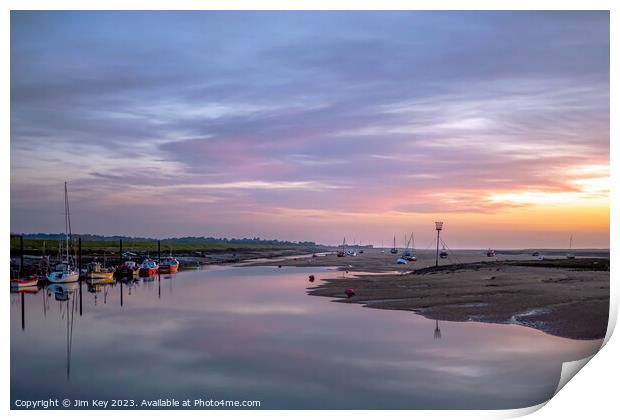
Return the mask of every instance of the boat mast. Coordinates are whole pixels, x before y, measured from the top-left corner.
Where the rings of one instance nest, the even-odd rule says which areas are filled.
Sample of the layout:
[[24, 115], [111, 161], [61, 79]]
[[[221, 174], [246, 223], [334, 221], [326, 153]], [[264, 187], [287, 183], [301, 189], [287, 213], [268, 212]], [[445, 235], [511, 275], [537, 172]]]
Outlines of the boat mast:
[[71, 226], [70, 215], [68, 195], [67, 184], [65, 180], [64, 186], [65, 208], [65, 235], [66, 247], [65, 254], [66, 252], [67, 270], [69, 267], [69, 244], [71, 233]]
[[65, 255], [66, 253], [67, 270], [68, 268], [69, 260], [68, 243], [69, 245], [68, 230], [68, 212], [67, 208], [68, 204], [67, 199], [67, 183], [65, 180], [64, 187], [64, 197], [65, 203], [64, 201], [65, 209], [65, 245], [66, 249]]

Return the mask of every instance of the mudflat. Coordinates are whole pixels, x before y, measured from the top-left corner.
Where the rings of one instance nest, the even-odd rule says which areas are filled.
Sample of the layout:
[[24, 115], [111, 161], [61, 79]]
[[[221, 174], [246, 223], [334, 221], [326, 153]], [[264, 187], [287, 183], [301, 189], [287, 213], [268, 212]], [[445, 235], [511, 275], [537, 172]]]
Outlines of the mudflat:
[[[563, 250], [544, 251], [545, 259], [539, 260], [531, 255], [531, 250], [499, 252], [495, 257], [486, 257], [484, 250], [452, 251], [448, 259], [440, 260], [440, 267], [435, 267], [435, 253], [427, 250], [417, 253], [418, 261], [404, 265], [396, 264], [397, 255], [377, 250], [365, 250], [363, 254], [339, 258], [333, 255], [291, 259], [275, 262], [263, 262], [259, 265], [338, 267], [341, 273], [307, 289], [310, 295], [333, 297], [337, 302], [355, 303], [374, 308], [412, 311], [432, 319], [455, 321], [473, 321], [497, 323], [514, 323], [536, 328], [550, 334], [573, 339], [599, 339], [605, 337], [609, 311], [609, 255], [607, 250], [572, 250], [577, 259], [567, 260]], [[355, 295], [348, 299], [344, 292], [348, 288], [354, 289]]]

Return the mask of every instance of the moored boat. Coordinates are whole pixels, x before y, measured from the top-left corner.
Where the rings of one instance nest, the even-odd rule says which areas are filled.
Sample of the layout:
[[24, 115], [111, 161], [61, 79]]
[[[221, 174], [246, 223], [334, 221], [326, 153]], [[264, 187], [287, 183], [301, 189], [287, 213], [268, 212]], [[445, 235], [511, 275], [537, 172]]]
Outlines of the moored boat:
[[413, 262], [417, 261], [417, 257], [415, 255], [415, 244], [414, 240], [413, 233], [412, 233], [406, 245], [405, 251], [404, 252], [401, 256], [401, 258], [409, 262]]
[[117, 278], [125, 278], [132, 279], [137, 273], [139, 269], [138, 264], [134, 261], [129, 260], [124, 262], [120, 267], [118, 267], [114, 274]]
[[439, 252], [439, 256], [441, 259], [445, 259], [448, 258], [448, 253], [445, 249], [444, 247], [440, 253]]
[[159, 269], [159, 266], [156, 261], [146, 258], [142, 263], [138, 271], [138, 275], [141, 277], [149, 277], [154, 275], [158, 273]]
[[14, 279], [11, 280], [12, 285], [13, 285], [19, 288], [19, 289], [28, 287], [37, 286], [39, 281], [39, 276], [35, 274], [28, 276], [26, 276]]
[[396, 254], [398, 253], [398, 249], [396, 248], [396, 244], [395, 235], [394, 237], [394, 241], [392, 249], [390, 251], [391, 254]]
[[174, 273], [178, 272], [179, 266], [179, 261], [175, 258], [170, 256], [165, 258], [160, 262], [159, 267], [159, 272], [164, 273]]
[[345, 257], [346, 237], [343, 239], [342, 249], [338, 250], [337, 254], [337, 257]]
[[79, 281], [80, 273], [75, 268], [72, 262], [72, 258], [69, 251], [71, 232], [71, 226], [67, 185], [66, 181], [64, 185], [65, 211], [65, 239], [64, 260], [62, 254], [62, 250], [59, 246], [59, 259], [62, 261], [56, 265], [55, 270], [50, 273], [47, 277], [47, 280], [52, 283], [70, 283]]
[[94, 261], [89, 264], [88, 263], [86, 276], [87, 280], [112, 280], [114, 274], [113, 270], [102, 267], [101, 263]]
[[52, 283], [66, 283], [77, 282], [79, 279], [79, 272], [66, 263], [61, 263], [56, 265], [55, 270], [53, 271], [47, 276], [47, 280]]

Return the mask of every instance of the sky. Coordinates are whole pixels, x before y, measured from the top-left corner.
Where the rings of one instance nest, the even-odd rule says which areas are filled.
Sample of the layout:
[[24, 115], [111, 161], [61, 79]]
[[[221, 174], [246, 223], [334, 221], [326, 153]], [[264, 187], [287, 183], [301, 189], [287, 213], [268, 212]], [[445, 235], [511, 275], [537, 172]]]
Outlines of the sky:
[[11, 232], [63, 232], [63, 182], [68, 181], [73, 232], [157, 237], [196, 236], [276, 238], [334, 244], [346, 241], [390, 245], [395, 234], [399, 243], [413, 231], [419, 249], [434, 239], [434, 220], [444, 220], [444, 239], [451, 248], [567, 247], [572, 234], [574, 247], [609, 247], [609, 12], [207, 12], [105, 12], [11, 12]]

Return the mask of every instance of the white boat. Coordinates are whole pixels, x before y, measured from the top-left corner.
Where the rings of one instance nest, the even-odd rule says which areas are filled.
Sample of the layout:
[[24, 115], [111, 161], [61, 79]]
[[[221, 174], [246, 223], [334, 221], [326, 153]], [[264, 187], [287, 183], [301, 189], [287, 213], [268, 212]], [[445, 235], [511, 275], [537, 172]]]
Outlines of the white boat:
[[69, 265], [65, 263], [61, 263], [56, 266], [54, 271], [53, 271], [47, 276], [47, 280], [52, 283], [64, 283], [77, 282], [79, 279], [79, 272], [73, 269], [71, 269]]
[[[71, 263], [69, 251], [69, 240], [71, 233], [71, 227], [68, 196], [67, 184], [66, 181], [64, 186], [65, 204], [65, 250], [64, 261], [57, 265], [54, 270], [47, 277], [48, 281], [54, 283], [65, 283], [78, 282], [80, 274]], [[62, 259], [62, 249], [59, 249], [59, 253]]]
[[406, 264], [409, 262], [406, 259], [402, 258], [398, 258], [396, 263], [399, 264]]
[[445, 245], [444, 245], [442, 250], [439, 254], [439, 256], [441, 259], [445, 259], [448, 258], [448, 252], [446, 250]]

